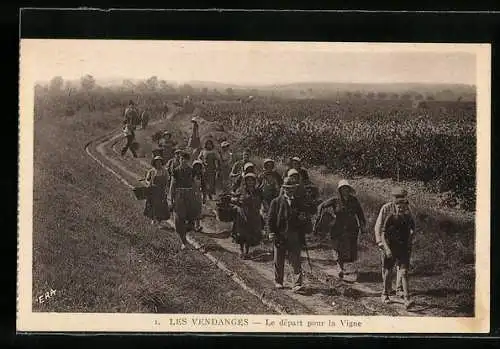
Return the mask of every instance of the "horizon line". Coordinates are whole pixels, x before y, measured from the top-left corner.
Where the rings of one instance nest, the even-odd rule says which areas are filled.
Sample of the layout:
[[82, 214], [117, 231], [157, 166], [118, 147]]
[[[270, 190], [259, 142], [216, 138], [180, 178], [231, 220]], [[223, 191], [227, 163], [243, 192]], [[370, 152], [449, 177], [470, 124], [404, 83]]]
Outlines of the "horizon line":
[[[317, 81], [313, 80], [307, 81], [273, 82], [253, 83], [244, 82], [242, 83], [232, 82], [227, 82], [211, 80], [167, 80], [155, 75], [141, 78], [137, 77], [136, 78], [128, 77], [97, 77], [91, 74], [94, 78], [99, 86], [99, 80], [123, 80], [146, 80], [154, 76], [160, 81], [164, 80], [168, 83], [173, 83], [179, 85], [193, 83], [228, 85], [239, 87], [266, 87], [305, 84], [331, 84], [370, 85], [412, 84], [421, 85], [462, 85], [475, 87], [477, 83], [455, 82], [435, 82], [413, 81], [378, 82], [362, 81]], [[50, 82], [51, 79], [58, 76], [55, 76], [46, 80], [39, 79], [34, 83], [46, 82]], [[67, 78], [60, 76], [66, 81], [71, 81], [78, 80], [81, 78]]]

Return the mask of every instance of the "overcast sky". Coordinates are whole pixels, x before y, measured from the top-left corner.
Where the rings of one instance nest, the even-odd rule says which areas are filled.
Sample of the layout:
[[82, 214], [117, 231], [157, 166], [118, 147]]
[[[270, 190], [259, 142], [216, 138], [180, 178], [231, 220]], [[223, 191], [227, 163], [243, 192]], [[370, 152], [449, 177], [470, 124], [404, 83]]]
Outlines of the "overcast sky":
[[54, 76], [61, 76], [66, 79], [77, 79], [86, 74], [92, 74], [97, 80], [105, 78], [146, 78], [155, 75], [161, 79], [180, 82], [196, 80], [241, 84], [279, 84], [295, 82], [344, 82], [379, 83], [403, 82], [476, 84], [476, 57], [471, 45], [459, 45], [441, 46], [416, 44], [403, 46], [325, 43], [219, 42], [84, 40], [22, 40], [21, 47], [35, 80], [48, 80]]

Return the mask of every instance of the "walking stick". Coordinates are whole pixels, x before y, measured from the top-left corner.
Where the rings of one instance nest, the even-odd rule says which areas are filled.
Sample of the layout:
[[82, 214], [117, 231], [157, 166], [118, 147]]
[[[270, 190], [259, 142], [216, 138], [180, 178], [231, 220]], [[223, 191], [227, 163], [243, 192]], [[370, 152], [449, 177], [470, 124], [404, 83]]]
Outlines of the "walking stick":
[[306, 244], [304, 240], [304, 248], [306, 252], [306, 255], [308, 263], [311, 273], [313, 272], [312, 265], [310, 259], [309, 252]]

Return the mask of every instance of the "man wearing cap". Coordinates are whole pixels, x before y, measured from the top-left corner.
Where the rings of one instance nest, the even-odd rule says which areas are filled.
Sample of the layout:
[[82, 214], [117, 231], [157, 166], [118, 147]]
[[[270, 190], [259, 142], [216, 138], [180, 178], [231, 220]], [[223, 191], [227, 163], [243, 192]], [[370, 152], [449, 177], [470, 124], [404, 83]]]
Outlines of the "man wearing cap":
[[375, 236], [375, 242], [381, 251], [382, 267], [382, 275], [384, 287], [383, 292], [381, 297], [383, 302], [388, 303], [390, 302], [389, 296], [392, 291], [392, 269], [396, 264], [397, 272], [396, 285], [398, 289], [402, 283], [403, 291], [403, 297], [408, 308], [412, 303], [409, 299], [407, 273], [409, 266], [410, 254], [411, 246], [415, 230], [415, 219], [408, 205], [407, 192], [403, 187], [394, 187], [391, 193], [392, 201], [383, 205], [380, 211], [374, 228]]
[[300, 256], [302, 248], [305, 242], [306, 216], [304, 212], [303, 201], [295, 196], [298, 185], [289, 178], [286, 178], [282, 186], [284, 191], [277, 197], [271, 201], [269, 212], [267, 219], [267, 225], [270, 233], [269, 237], [274, 243], [275, 287], [279, 289], [283, 288], [285, 255], [288, 255], [288, 260], [293, 269], [293, 291], [297, 292], [303, 289], [303, 279]]

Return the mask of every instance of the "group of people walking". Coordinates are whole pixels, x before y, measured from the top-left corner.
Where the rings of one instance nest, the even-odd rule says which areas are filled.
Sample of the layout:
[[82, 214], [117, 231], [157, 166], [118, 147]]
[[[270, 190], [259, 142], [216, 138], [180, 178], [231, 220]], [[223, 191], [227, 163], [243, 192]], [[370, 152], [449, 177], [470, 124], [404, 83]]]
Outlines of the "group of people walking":
[[[260, 170], [252, 160], [250, 150], [245, 150], [240, 160], [235, 161], [228, 141], [224, 140], [217, 147], [213, 139], [206, 140], [201, 148], [197, 121], [193, 119], [192, 133], [187, 149], [177, 148], [168, 131], [160, 139], [145, 180], [151, 191], [146, 201], [144, 214], [151, 219], [152, 224], [158, 224], [173, 217], [175, 229], [181, 241], [182, 251], [187, 247], [187, 232], [203, 230], [200, 223], [203, 205], [209, 200], [214, 200], [217, 192], [221, 194], [218, 198], [229, 197], [230, 207], [234, 210], [232, 234], [233, 240], [239, 245], [241, 259], [250, 259], [250, 249], [265, 239], [273, 241], [275, 279], [275, 287], [281, 290], [284, 286], [284, 267], [286, 257], [293, 270], [293, 292], [300, 292], [303, 288], [303, 272], [301, 266], [301, 252], [305, 247], [306, 235], [326, 232], [330, 235], [340, 279], [344, 277], [346, 263], [355, 262], [358, 258], [358, 237], [368, 231], [368, 225], [361, 205], [351, 184], [345, 180], [340, 180], [337, 186], [338, 194], [322, 202], [318, 202], [318, 191], [299, 157], [292, 158], [286, 172], [280, 175], [273, 159], [265, 159]], [[388, 304], [392, 291], [392, 268], [397, 268], [396, 288], [408, 308], [412, 303], [409, 296], [408, 272], [411, 242], [415, 229], [415, 222], [409, 207], [406, 190], [396, 187], [392, 193], [393, 200], [382, 207], [374, 228], [376, 243], [381, 253], [383, 286], [382, 301]]]

